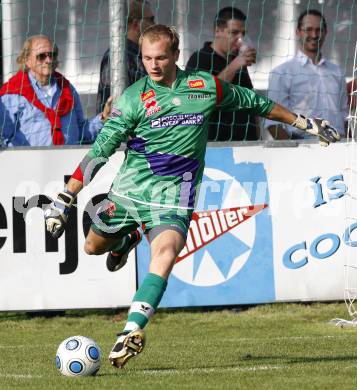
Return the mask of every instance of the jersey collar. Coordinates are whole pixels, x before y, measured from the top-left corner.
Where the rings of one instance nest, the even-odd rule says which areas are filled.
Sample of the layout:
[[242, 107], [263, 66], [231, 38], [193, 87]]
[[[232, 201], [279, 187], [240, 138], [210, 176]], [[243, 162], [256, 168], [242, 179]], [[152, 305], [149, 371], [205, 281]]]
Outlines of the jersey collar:
[[[180, 84], [183, 78], [184, 78], [185, 72], [176, 66], [176, 78], [172, 85], [171, 90], [177, 89], [177, 88]], [[149, 79], [151, 84], [156, 88], [163, 88], [167, 89], [170, 88], [166, 86], [158, 83], [153, 80], [148, 76]]]

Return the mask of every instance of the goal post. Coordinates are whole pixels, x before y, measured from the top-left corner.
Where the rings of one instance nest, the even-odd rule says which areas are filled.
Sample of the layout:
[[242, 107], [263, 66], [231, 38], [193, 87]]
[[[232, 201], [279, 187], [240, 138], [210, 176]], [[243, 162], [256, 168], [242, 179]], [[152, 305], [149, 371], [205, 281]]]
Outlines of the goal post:
[[348, 125], [346, 143], [346, 155], [345, 178], [347, 186], [347, 191], [345, 199], [345, 219], [346, 223], [345, 240], [346, 244], [345, 248], [344, 277], [344, 297], [347, 308], [349, 319], [336, 318], [330, 321], [333, 325], [344, 327], [357, 327], [357, 258], [352, 255], [352, 247], [356, 246], [355, 233], [357, 226], [357, 168], [357, 154], [356, 142], [357, 132], [357, 43], [356, 41], [354, 52], [354, 59], [352, 75], [349, 92], [350, 96], [349, 103], [349, 108]]

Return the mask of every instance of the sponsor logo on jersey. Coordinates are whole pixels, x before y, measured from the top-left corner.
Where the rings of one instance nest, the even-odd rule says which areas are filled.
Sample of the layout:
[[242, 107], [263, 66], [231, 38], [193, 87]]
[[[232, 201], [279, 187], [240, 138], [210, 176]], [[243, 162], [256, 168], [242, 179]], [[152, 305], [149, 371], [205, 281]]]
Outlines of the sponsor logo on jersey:
[[199, 79], [195, 80], [189, 80], [188, 83], [189, 88], [203, 88], [205, 87], [205, 83], [203, 79]]
[[114, 212], [116, 211], [116, 207], [115, 203], [111, 202], [109, 202], [104, 212], [111, 218], [114, 217]]
[[110, 117], [112, 118], [116, 117], [120, 117], [122, 114], [123, 113], [119, 110], [115, 108], [112, 108], [111, 114]]
[[141, 94], [141, 100], [144, 102], [156, 96], [156, 95], [153, 89], [150, 90]]
[[211, 94], [197, 93], [189, 93], [188, 96], [188, 100], [207, 100], [211, 98]]
[[204, 115], [201, 113], [193, 113], [189, 114], [183, 114], [171, 115], [160, 117], [151, 121], [151, 128], [163, 128], [180, 125], [181, 126], [186, 126], [201, 125], [204, 120]]
[[176, 106], [180, 106], [182, 103], [180, 98], [176, 97], [175, 96], [172, 100], [172, 104]]
[[161, 107], [157, 105], [157, 101], [153, 99], [150, 100], [145, 102], [144, 105], [146, 112], [145, 116], [148, 117], [160, 111], [161, 111]]
[[267, 207], [267, 203], [266, 204], [258, 205], [243, 207], [235, 207], [227, 209], [201, 212], [194, 212], [192, 218], [188, 232], [186, 244], [184, 248], [181, 252], [176, 261], [177, 263], [181, 261], [192, 254], [229, 231]]

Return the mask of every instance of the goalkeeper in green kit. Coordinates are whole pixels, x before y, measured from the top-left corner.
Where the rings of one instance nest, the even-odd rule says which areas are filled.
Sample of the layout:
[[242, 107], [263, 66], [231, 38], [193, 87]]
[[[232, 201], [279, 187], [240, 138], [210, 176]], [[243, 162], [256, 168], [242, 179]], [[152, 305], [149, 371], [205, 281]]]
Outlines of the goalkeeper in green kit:
[[182, 71], [176, 65], [179, 55], [179, 38], [174, 28], [162, 25], [154, 25], [144, 31], [139, 41], [143, 63], [148, 75], [129, 87], [115, 103], [111, 114], [90, 150], [82, 160], [64, 189], [45, 212], [47, 229], [56, 238], [63, 233], [69, 211], [76, 196], [122, 143], [127, 142], [125, 159], [108, 193], [106, 203], [99, 209], [86, 239], [84, 249], [87, 254], [99, 255], [108, 252], [107, 267], [110, 271], [116, 271], [125, 265], [129, 252], [141, 241], [141, 233], [136, 229], [140, 226], [150, 244], [151, 256], [149, 272], [134, 296], [125, 327], [119, 335], [108, 357], [112, 365], [121, 368], [129, 359], [142, 351], [145, 343], [144, 327], [157, 308], [167, 286], [167, 280], [177, 257], [184, 246], [195, 202], [196, 192], [203, 174], [209, 115], [218, 107], [225, 110], [241, 110], [295, 126], [317, 136], [324, 146], [339, 140], [338, 132], [322, 119], [313, 119], [294, 114], [269, 99], [250, 90], [224, 82], [203, 71]]

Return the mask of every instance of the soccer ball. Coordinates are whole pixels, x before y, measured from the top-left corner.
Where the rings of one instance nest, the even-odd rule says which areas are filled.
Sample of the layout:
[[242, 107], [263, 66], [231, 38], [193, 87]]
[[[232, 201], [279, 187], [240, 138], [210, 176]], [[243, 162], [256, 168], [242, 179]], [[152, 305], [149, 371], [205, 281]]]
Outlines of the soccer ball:
[[59, 346], [56, 355], [55, 363], [57, 368], [63, 375], [70, 376], [84, 376], [95, 375], [99, 370], [101, 362], [101, 352], [97, 343], [92, 339], [82, 336], [73, 336], [64, 340]]

